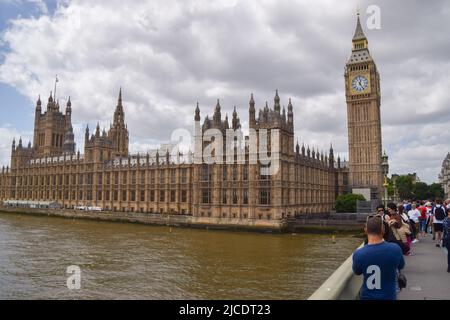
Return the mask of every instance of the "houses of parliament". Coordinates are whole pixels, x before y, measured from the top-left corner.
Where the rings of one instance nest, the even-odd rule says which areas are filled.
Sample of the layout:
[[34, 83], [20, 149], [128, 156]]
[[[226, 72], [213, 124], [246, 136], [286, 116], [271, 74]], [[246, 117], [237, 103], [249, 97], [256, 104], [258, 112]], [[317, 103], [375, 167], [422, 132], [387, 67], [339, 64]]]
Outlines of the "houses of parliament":
[[[345, 81], [349, 136], [349, 162], [342, 162], [335, 158], [332, 146], [326, 154], [294, 142], [294, 106], [289, 98], [285, 111], [277, 90], [271, 107], [267, 104], [257, 112], [253, 94], [248, 103], [249, 128], [258, 132], [263, 129], [272, 130], [277, 129], [279, 133], [279, 170], [273, 175], [262, 174], [262, 164], [249, 162], [249, 149], [245, 148], [245, 161], [239, 161], [209, 164], [175, 159], [168, 151], [154, 154], [129, 154], [129, 134], [125, 119], [125, 106], [120, 91], [113, 116], [113, 121], [108, 131], [100, 129], [99, 124], [92, 133], [86, 126], [83, 153], [77, 152], [72, 125], [72, 105], [69, 97], [64, 112], [50, 93], [45, 109], [40, 98], [36, 102], [33, 141], [24, 146], [22, 140], [12, 142], [11, 167], [2, 167], [0, 175], [0, 200], [52, 201], [67, 209], [77, 206], [96, 206], [108, 211], [184, 214], [201, 217], [247, 219], [282, 219], [305, 213], [327, 213], [333, 210], [336, 197], [355, 188], [367, 188], [376, 200], [381, 193], [381, 139], [379, 74], [369, 52], [367, 39], [362, 30], [358, 15], [351, 56], [346, 64]], [[239, 130], [242, 126], [235, 108], [230, 124], [227, 117], [222, 118], [221, 107], [218, 100], [212, 117], [205, 116], [200, 130], [217, 129], [225, 135], [227, 129]], [[197, 124], [202, 119], [198, 104], [193, 119]]]

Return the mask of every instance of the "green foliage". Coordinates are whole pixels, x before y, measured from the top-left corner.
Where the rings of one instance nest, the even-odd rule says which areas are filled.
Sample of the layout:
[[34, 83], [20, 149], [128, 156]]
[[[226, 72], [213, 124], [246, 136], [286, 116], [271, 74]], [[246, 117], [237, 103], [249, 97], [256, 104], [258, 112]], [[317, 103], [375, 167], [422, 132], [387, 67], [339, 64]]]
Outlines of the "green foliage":
[[388, 178], [387, 180], [388, 182], [387, 191], [388, 189], [388, 196], [392, 197], [394, 194], [394, 189], [392, 180]]
[[342, 195], [341, 195], [336, 198], [336, 202], [335, 206], [338, 213], [355, 213], [356, 211], [356, 204], [357, 200], [364, 201], [366, 201], [365, 200], [364, 196], [360, 194], [355, 194], [350, 193]]
[[434, 183], [429, 186], [430, 199], [431, 198], [438, 198], [443, 199], [445, 195], [441, 184], [437, 183]]
[[408, 199], [413, 198], [413, 190], [414, 184], [413, 179], [411, 176], [405, 175], [401, 175], [403, 176], [399, 176], [396, 180], [396, 184], [398, 192], [398, 195], [403, 199]]
[[422, 182], [417, 182], [414, 186], [414, 191], [413, 189], [414, 197], [411, 197], [411, 198], [423, 200], [425, 199], [429, 199], [430, 197], [429, 187], [426, 183]]
[[[444, 196], [444, 191], [442, 187], [439, 183], [434, 183], [430, 185], [426, 183], [422, 182], [414, 182], [412, 175], [402, 175], [398, 176], [395, 182], [396, 186], [396, 190], [400, 199], [423, 200], [441, 198], [441, 200]], [[388, 195], [393, 197], [394, 193], [393, 180], [388, 178]]]

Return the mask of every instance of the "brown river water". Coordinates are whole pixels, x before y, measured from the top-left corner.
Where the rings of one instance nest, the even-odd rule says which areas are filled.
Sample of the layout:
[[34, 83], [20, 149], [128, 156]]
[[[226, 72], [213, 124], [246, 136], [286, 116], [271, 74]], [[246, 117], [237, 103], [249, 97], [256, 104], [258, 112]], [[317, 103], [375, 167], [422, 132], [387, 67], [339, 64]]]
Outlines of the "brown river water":
[[[78, 220], [0, 213], [0, 299], [307, 299], [358, 246], [363, 241], [350, 235], [337, 235], [333, 244], [331, 234], [271, 234], [178, 228]], [[67, 289], [67, 266], [76, 265], [81, 269], [81, 289]]]

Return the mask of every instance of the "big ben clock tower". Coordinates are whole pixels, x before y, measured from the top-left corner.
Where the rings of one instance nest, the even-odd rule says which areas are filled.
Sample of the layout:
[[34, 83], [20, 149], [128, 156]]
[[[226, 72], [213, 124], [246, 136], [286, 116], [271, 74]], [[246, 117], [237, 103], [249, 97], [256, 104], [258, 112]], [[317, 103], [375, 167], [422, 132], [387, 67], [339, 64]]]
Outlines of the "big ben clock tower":
[[346, 65], [345, 72], [345, 80], [348, 126], [349, 160], [349, 184], [353, 192], [365, 194], [366, 198], [370, 195], [370, 200], [381, 200], [383, 178], [381, 169], [382, 147], [380, 110], [380, 78], [375, 63], [370, 54], [368, 47], [368, 41], [363, 31], [358, 14], [356, 28], [352, 41], [353, 46], [351, 55]]

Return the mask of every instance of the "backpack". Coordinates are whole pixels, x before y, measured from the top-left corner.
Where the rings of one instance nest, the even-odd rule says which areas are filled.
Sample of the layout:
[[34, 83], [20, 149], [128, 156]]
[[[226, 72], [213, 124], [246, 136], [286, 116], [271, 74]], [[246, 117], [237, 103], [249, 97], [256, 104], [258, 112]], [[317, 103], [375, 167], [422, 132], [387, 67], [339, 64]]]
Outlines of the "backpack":
[[438, 207], [435, 207], [435, 210], [434, 215], [436, 219], [442, 221], [440, 220], [444, 220], [446, 216], [445, 213], [445, 212], [442, 206]]

